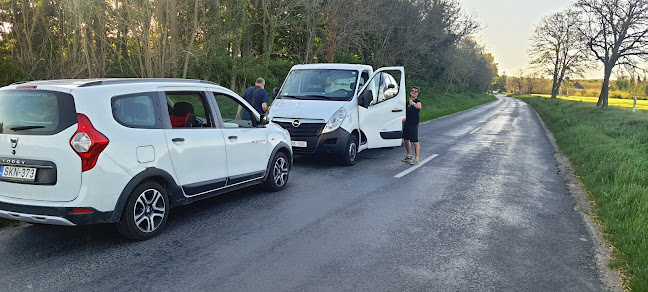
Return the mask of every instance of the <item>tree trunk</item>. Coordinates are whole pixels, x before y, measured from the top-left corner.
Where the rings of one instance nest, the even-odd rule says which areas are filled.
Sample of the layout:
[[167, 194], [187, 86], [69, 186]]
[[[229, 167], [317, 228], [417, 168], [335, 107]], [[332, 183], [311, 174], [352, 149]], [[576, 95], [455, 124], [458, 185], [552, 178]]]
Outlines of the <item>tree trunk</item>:
[[610, 66], [606, 64], [605, 67], [604, 75], [604, 79], [600, 94], [599, 99], [597, 103], [597, 107], [606, 108], [608, 107], [608, 101], [609, 89], [610, 79], [612, 71], [612, 66]]

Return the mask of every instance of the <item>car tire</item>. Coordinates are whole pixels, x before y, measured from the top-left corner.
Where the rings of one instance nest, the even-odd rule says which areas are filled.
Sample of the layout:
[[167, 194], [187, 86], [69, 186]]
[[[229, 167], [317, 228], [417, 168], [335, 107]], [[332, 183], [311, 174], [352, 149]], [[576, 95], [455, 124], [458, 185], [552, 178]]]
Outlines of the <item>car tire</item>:
[[269, 191], [273, 191], [274, 192], [282, 190], [286, 185], [289, 177], [290, 167], [290, 162], [285, 153], [281, 152], [277, 152], [273, 158], [268, 173], [264, 182], [264, 188]]
[[347, 166], [351, 166], [355, 164], [357, 159], [358, 149], [358, 141], [357, 137], [353, 134], [351, 134], [347, 142], [345, 149], [340, 158], [340, 160], [341, 164]]
[[169, 214], [169, 205], [170, 203], [166, 189], [156, 182], [148, 181], [137, 186], [132, 192], [125, 206], [120, 220], [117, 224], [117, 228], [120, 234], [127, 238], [137, 240], [146, 240], [156, 236], [160, 233], [166, 224]]

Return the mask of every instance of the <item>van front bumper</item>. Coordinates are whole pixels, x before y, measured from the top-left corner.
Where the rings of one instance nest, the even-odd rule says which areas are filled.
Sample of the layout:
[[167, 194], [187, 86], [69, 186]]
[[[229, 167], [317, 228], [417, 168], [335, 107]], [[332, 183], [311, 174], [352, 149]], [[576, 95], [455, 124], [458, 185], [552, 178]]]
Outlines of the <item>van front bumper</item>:
[[317, 154], [337, 154], [342, 153], [346, 150], [346, 145], [351, 134], [347, 131], [341, 128], [340, 128], [328, 133], [322, 134], [316, 137], [291, 137], [291, 141], [296, 142], [306, 142], [306, 147], [297, 147], [293, 142], [293, 147], [292, 147], [294, 154], [310, 155]]

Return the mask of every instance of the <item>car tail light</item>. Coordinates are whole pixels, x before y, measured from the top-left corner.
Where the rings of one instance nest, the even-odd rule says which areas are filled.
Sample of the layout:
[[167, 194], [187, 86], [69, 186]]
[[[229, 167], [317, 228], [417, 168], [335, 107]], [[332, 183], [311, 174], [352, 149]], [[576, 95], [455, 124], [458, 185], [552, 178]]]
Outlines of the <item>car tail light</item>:
[[95, 166], [101, 152], [105, 149], [109, 142], [109, 140], [101, 133], [94, 128], [88, 117], [83, 114], [77, 113], [78, 129], [69, 142], [71, 146], [81, 158], [82, 162], [82, 171], [84, 172], [91, 169]]

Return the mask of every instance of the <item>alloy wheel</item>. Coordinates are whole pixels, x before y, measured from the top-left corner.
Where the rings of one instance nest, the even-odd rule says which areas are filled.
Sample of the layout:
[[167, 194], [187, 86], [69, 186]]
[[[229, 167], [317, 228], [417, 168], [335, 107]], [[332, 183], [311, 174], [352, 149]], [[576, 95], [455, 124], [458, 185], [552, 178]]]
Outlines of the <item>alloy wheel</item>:
[[273, 175], [274, 181], [277, 186], [282, 187], [286, 182], [289, 170], [287, 159], [283, 157], [279, 157], [276, 161], [273, 168]]
[[148, 233], [155, 231], [164, 220], [166, 213], [166, 203], [162, 194], [157, 189], [148, 189], [140, 194], [135, 203], [134, 208], [134, 222], [140, 231]]

